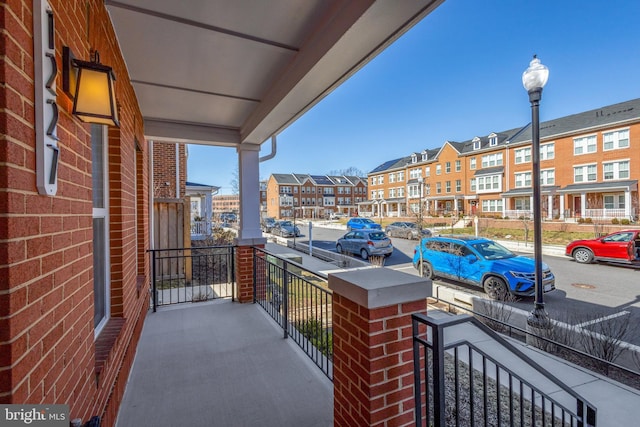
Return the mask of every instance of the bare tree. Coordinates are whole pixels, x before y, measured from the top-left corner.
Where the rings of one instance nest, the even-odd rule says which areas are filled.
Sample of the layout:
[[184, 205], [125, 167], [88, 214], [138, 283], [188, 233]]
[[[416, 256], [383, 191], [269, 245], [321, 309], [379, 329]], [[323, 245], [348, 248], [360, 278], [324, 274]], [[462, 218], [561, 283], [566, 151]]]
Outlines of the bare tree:
[[232, 173], [232, 178], [230, 182], [229, 183], [231, 187], [231, 191], [233, 195], [235, 195], [239, 194], [239, 186], [240, 188], [239, 181], [239, 170], [237, 165], [236, 167]]
[[345, 169], [333, 170], [328, 173], [328, 175], [333, 176], [351, 176], [366, 177], [366, 173], [365, 173], [357, 167], [352, 166]]

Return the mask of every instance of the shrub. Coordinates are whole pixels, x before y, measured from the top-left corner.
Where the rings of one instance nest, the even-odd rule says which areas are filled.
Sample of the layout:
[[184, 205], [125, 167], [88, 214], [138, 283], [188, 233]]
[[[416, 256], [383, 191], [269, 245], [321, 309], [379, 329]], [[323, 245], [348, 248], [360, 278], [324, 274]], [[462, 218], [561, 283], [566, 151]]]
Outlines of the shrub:
[[578, 218], [577, 222], [580, 224], [586, 223], [585, 222], [584, 218]]
[[628, 225], [630, 224], [630, 220], [625, 218], [620, 220], [620, 224], [624, 225]]
[[615, 225], [619, 224], [619, 220], [616, 218], [612, 218], [611, 222], [614, 226]]
[[588, 218], [590, 217], [586, 218], [585, 219], [585, 223], [588, 224], [592, 224], [593, 222], [592, 218]]

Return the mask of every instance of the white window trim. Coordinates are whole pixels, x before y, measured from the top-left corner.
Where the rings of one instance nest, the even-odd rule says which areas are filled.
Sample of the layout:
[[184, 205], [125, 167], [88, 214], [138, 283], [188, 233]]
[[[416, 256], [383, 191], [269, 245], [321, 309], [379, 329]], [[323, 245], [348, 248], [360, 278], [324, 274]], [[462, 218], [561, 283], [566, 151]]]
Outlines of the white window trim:
[[[625, 127], [625, 128], [614, 129], [602, 132], [602, 145], [603, 151], [609, 151], [626, 149], [630, 148], [631, 142], [630, 128], [629, 127]], [[616, 140], [613, 148], [605, 148], [605, 143], [604, 136], [607, 134], [614, 133], [618, 133], [622, 131], [627, 131], [628, 133], [628, 145], [624, 147], [619, 147], [618, 145], [618, 141], [620, 140]]]
[[[598, 143], [597, 138], [597, 134], [588, 134], [590, 135], [585, 135], [578, 137], [573, 138], [573, 155], [576, 156], [591, 154], [596, 153], [597, 151], [597, 145]], [[586, 141], [589, 137], [594, 137], [595, 139], [595, 143], [594, 145], [595, 149], [594, 151], [590, 151], [586, 150], [588, 146], [588, 144], [584, 146], [585, 150], [581, 153], [578, 154], [575, 152], [576, 148], [576, 140], [580, 140], [584, 139]]]
[[105, 287], [104, 291], [105, 313], [103, 318], [95, 327], [94, 332], [96, 337], [102, 332], [110, 317], [110, 260], [109, 207], [109, 173], [108, 166], [109, 162], [108, 153], [108, 127], [100, 125], [91, 125], [101, 127], [103, 142], [103, 171], [104, 177], [103, 182], [104, 206], [101, 208], [92, 207], [92, 220], [100, 217], [104, 219], [104, 235], [105, 246], [104, 251], [105, 257], [104, 262], [105, 278]]
[[[587, 163], [589, 164], [585, 164], [573, 165], [573, 173], [574, 177], [573, 179], [574, 183], [580, 183], [597, 182], [598, 179], [597, 174], [597, 163]], [[584, 175], [586, 179], [582, 181], [576, 181], [575, 179], [576, 175], [575, 172], [576, 168], [582, 168], [584, 173], [582, 174]], [[593, 180], [589, 180], [588, 177], [588, 170], [587, 168], [591, 166], [594, 166], [596, 171], [596, 178]]]
[[[607, 181], [626, 180], [630, 179], [631, 175], [631, 163], [630, 159], [617, 159], [619, 160], [603, 162], [602, 165], [602, 171], [603, 181]], [[629, 166], [627, 170], [629, 174], [629, 176], [622, 178], [620, 176], [620, 171], [619, 164], [621, 163], [628, 163]], [[610, 164], [615, 166], [613, 172], [615, 177], [609, 179], [605, 177], [605, 166]]]
[[[555, 142], [556, 141], [552, 142], [541, 144], [540, 149], [540, 160], [548, 160], [555, 159]], [[546, 155], [547, 151], [547, 147], [550, 147], [548, 146], [553, 146], [553, 157], [549, 157]]]

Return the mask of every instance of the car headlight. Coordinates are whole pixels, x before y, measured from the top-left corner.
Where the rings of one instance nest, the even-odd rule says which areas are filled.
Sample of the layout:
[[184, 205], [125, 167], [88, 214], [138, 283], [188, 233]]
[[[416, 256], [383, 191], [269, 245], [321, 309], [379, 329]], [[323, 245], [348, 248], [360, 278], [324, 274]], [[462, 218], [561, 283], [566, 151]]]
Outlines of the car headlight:
[[511, 273], [514, 277], [528, 280], [533, 281], [534, 281], [535, 277], [535, 273], [529, 273], [513, 271], [510, 271], [510, 275]]

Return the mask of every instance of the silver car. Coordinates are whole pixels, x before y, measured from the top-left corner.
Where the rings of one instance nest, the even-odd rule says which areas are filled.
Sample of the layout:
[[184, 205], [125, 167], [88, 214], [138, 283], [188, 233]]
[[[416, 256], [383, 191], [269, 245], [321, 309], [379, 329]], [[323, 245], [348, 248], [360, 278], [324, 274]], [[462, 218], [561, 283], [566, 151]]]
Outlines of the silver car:
[[383, 255], [387, 257], [391, 255], [393, 251], [393, 246], [391, 240], [383, 231], [377, 230], [354, 230], [347, 233], [336, 241], [336, 251], [339, 253], [344, 253], [357, 254], [361, 256], [363, 260], [367, 260], [371, 256], [379, 256]]
[[432, 237], [432, 232], [428, 229], [420, 229], [415, 222], [404, 222], [400, 221], [389, 224], [385, 229], [385, 232], [391, 237], [399, 237], [407, 239], [418, 239], [421, 234], [421, 238]]

